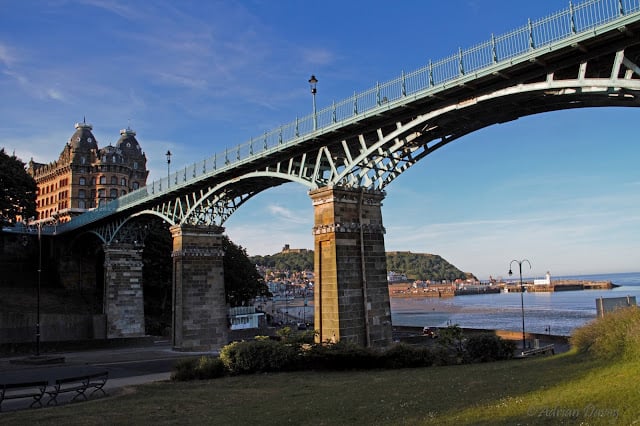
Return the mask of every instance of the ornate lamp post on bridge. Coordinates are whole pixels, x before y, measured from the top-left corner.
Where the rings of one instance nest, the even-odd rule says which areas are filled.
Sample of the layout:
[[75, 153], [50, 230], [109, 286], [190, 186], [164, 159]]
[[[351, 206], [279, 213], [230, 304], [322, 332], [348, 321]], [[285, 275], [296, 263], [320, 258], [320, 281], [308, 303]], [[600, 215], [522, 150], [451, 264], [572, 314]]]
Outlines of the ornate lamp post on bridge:
[[169, 189], [170, 185], [170, 168], [171, 158], [172, 154], [171, 154], [170, 150], [168, 150], [165, 155], [166, 155], [167, 161], [167, 186]]
[[526, 347], [525, 329], [524, 308], [523, 296], [524, 290], [522, 278], [522, 265], [525, 261], [529, 266], [531, 270], [531, 263], [526, 259], [520, 260], [522, 261], [512, 260], [510, 263], [510, 267], [508, 273], [510, 277], [513, 273], [511, 269], [511, 265], [515, 262], [519, 264], [519, 270], [521, 297], [521, 302], [522, 324], [522, 350], [524, 351]]
[[318, 82], [317, 78], [313, 74], [308, 81], [310, 85], [313, 101], [313, 131], [317, 130], [317, 123], [316, 102], [316, 96], [317, 90], [316, 86]]

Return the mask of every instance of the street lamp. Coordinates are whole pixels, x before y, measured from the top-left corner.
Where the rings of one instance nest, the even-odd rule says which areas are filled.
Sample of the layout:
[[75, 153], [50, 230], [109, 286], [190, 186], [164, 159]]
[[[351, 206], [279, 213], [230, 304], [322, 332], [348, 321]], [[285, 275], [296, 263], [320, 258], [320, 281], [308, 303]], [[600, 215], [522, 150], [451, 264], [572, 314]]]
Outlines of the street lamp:
[[[41, 336], [40, 327], [40, 301], [41, 283], [42, 261], [41, 227], [42, 226], [41, 222], [37, 222], [36, 224], [38, 232], [38, 267], [37, 292], [36, 315], [36, 357], [40, 357], [40, 340]], [[25, 236], [23, 240], [23, 244], [25, 247], [28, 245], [28, 241]], [[33, 221], [36, 219], [32, 217], [30, 220]]]
[[171, 157], [172, 155], [169, 149], [166, 154], [165, 153], [167, 160], [167, 178], [168, 182], [167, 183], [167, 187], [170, 187], [170, 169]]
[[285, 282], [285, 310], [286, 314], [285, 321], [287, 325], [289, 322], [289, 315], [288, 292], [288, 284], [289, 283]]
[[524, 305], [523, 296], [524, 290], [522, 278], [522, 265], [525, 261], [529, 266], [531, 270], [531, 263], [526, 259], [520, 260], [522, 261], [512, 260], [510, 263], [510, 267], [508, 273], [510, 277], [513, 273], [511, 269], [511, 265], [515, 262], [518, 263], [519, 267], [520, 286], [521, 292], [521, 302], [522, 324], [522, 348], [524, 352], [526, 346], [525, 331], [524, 309]]
[[318, 81], [315, 76], [316, 75], [312, 75], [308, 81], [310, 85], [313, 101], [313, 131], [317, 130], [317, 124], [316, 103], [316, 96], [317, 90], [316, 86], [318, 82]]

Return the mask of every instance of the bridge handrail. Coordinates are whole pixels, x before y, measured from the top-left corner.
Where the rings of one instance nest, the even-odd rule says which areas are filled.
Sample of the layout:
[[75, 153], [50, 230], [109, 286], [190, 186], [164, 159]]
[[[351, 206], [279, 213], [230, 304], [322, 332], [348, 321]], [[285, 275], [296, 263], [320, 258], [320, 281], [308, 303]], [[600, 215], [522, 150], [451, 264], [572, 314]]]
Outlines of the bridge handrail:
[[118, 198], [103, 206], [74, 218], [69, 222], [58, 226], [58, 232], [63, 232], [92, 222], [117, 211], [132, 207], [156, 196], [176, 189], [191, 182], [263, 156], [267, 153], [303, 142], [313, 136], [318, 135], [390, 107], [393, 102], [397, 103], [419, 94], [440, 91], [450, 82], [478, 71], [492, 67], [574, 36], [615, 21], [640, 10], [640, 0], [588, 0], [578, 4], [569, 3], [568, 8], [534, 21], [529, 20], [527, 24], [502, 35], [494, 36], [488, 41], [464, 50], [460, 48], [456, 54], [434, 62], [430, 61], [423, 67], [387, 82], [377, 83], [375, 87], [359, 93], [309, 115], [305, 116], [271, 131], [265, 131], [263, 135], [252, 138], [247, 142], [179, 170], [146, 186]]

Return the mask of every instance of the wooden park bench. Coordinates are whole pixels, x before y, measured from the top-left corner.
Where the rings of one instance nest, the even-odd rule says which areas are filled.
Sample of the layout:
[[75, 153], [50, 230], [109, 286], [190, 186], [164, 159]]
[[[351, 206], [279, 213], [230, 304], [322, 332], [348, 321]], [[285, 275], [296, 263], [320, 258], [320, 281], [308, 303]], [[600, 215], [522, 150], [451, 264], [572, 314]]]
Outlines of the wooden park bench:
[[7, 400], [16, 399], [33, 398], [30, 408], [37, 404], [42, 408], [42, 404], [41, 400], [45, 393], [48, 383], [45, 379], [40, 381], [38, 381], [19, 383], [0, 383], [0, 413], [3, 401]]
[[53, 404], [58, 405], [57, 397], [61, 394], [71, 392], [76, 392], [72, 399], [74, 401], [79, 398], [88, 399], [87, 395], [87, 391], [93, 389], [89, 396], [90, 396], [97, 392], [102, 392], [103, 396], [107, 393], [103, 390], [108, 378], [108, 372], [105, 371], [66, 378], [58, 379], [56, 380], [52, 390], [46, 391], [49, 398], [47, 405]]

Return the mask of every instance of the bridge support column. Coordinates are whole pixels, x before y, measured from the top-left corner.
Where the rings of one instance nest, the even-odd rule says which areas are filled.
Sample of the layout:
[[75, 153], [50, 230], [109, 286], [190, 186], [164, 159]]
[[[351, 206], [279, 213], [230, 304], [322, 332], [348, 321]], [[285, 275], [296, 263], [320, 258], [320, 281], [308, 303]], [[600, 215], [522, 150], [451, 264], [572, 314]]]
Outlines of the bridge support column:
[[309, 192], [314, 208], [314, 241], [315, 283], [314, 298], [315, 328], [319, 333], [319, 342], [346, 340], [366, 347], [383, 347], [391, 344], [391, 313], [390, 309], [381, 208], [384, 192], [334, 187], [328, 187]]
[[145, 332], [142, 270], [143, 266], [142, 259], [142, 248], [130, 243], [113, 243], [104, 245], [104, 252], [105, 256], [104, 263], [105, 286], [104, 309], [107, 320], [107, 338], [137, 337], [144, 336]]
[[170, 228], [173, 239], [173, 249], [172, 253], [173, 263], [173, 334], [172, 343], [174, 350], [193, 351], [205, 351], [218, 349], [227, 344], [228, 332], [227, 308], [225, 300], [222, 237], [224, 228], [216, 226], [175, 225]]

